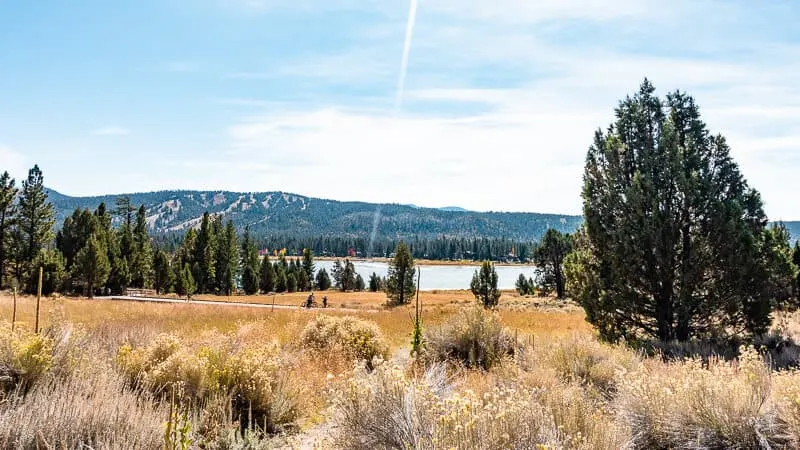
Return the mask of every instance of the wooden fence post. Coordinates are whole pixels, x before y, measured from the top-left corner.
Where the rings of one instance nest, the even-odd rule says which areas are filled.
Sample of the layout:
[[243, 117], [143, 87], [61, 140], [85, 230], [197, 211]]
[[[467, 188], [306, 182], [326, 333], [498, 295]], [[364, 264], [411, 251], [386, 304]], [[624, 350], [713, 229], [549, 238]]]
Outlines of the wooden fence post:
[[39, 270], [38, 284], [37, 293], [37, 298], [35, 316], [35, 333], [38, 334], [39, 332], [39, 326], [40, 306], [40, 302], [42, 290], [42, 285], [43, 269], [40, 265]]

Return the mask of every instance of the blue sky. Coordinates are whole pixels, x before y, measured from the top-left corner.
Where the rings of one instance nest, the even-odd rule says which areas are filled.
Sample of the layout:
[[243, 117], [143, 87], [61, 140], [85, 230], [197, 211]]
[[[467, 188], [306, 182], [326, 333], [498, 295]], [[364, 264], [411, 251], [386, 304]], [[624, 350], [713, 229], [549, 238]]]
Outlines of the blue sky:
[[456, 205], [471, 209], [579, 213], [582, 167], [594, 130], [609, 124], [617, 101], [634, 90], [646, 75], [662, 93], [679, 88], [694, 95], [712, 132], [725, 134], [747, 180], [762, 193], [771, 219], [800, 219], [796, 196], [800, 187], [800, 67], [800, 6], [791, 1], [739, 1], [677, 0], [669, 3], [643, 0], [420, 0], [402, 104], [394, 108], [409, 2], [391, 0], [278, 0], [0, 1], [0, 167], [21, 178], [33, 163], [41, 165], [48, 185], [67, 194], [80, 195], [180, 188], [250, 191], [283, 190], [317, 197], [437, 206]]

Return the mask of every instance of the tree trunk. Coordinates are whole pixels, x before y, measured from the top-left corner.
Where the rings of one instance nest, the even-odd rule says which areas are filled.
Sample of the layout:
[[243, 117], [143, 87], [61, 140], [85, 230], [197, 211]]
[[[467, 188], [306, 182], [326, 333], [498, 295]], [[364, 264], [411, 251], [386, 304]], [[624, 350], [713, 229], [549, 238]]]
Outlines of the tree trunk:
[[674, 314], [672, 302], [672, 282], [667, 282], [662, 287], [662, 291], [656, 297], [656, 314], [658, 339], [663, 342], [667, 342], [674, 339], [673, 328]]
[[93, 299], [94, 293], [93, 287], [93, 283], [90, 281], [88, 282], [87, 283], [87, 296], [89, 299]]

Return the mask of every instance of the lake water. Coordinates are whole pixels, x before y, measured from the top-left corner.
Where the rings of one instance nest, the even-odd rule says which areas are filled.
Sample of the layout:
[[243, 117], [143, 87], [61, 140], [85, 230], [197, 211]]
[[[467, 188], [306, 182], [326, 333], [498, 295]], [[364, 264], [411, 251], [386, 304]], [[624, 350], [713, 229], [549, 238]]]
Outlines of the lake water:
[[[469, 289], [473, 274], [480, 267], [471, 265], [418, 265], [421, 269], [420, 290], [434, 290]], [[524, 274], [526, 278], [533, 277], [535, 267], [522, 265], [508, 266], [496, 265], [495, 269], [498, 274], [498, 289], [514, 289], [520, 273]], [[363, 277], [364, 281], [368, 285], [370, 275], [374, 272], [379, 276], [384, 277], [388, 272], [388, 264], [383, 262], [353, 261], [357, 273]], [[333, 261], [326, 260], [322, 261], [316, 260], [315, 265], [317, 270], [324, 268], [328, 273], [332, 274]]]

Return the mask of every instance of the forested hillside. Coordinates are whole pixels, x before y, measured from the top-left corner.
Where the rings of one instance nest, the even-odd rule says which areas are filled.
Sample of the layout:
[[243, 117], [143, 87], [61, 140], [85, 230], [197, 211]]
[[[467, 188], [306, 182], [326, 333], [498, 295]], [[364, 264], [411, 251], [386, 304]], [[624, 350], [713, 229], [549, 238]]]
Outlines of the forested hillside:
[[[452, 208], [436, 209], [393, 204], [375, 204], [359, 202], [344, 202], [314, 198], [279, 192], [250, 193], [183, 191], [161, 191], [157, 192], [128, 194], [133, 205], [145, 204], [147, 211], [147, 222], [153, 231], [160, 233], [185, 230], [192, 227], [198, 227], [203, 213], [222, 214], [226, 220], [232, 220], [237, 230], [242, 231], [248, 224], [254, 235], [263, 237], [276, 235], [360, 237], [370, 236], [376, 223], [376, 238], [433, 237], [442, 236], [466, 238], [480, 237], [505, 238], [523, 241], [538, 240], [550, 226], [566, 233], [576, 230], [582, 220], [581, 216], [529, 213], [474, 212]], [[64, 218], [78, 208], [94, 209], [102, 202], [112, 206], [118, 196], [70, 197], [49, 189], [49, 198], [56, 210], [56, 223], [61, 224]]]

